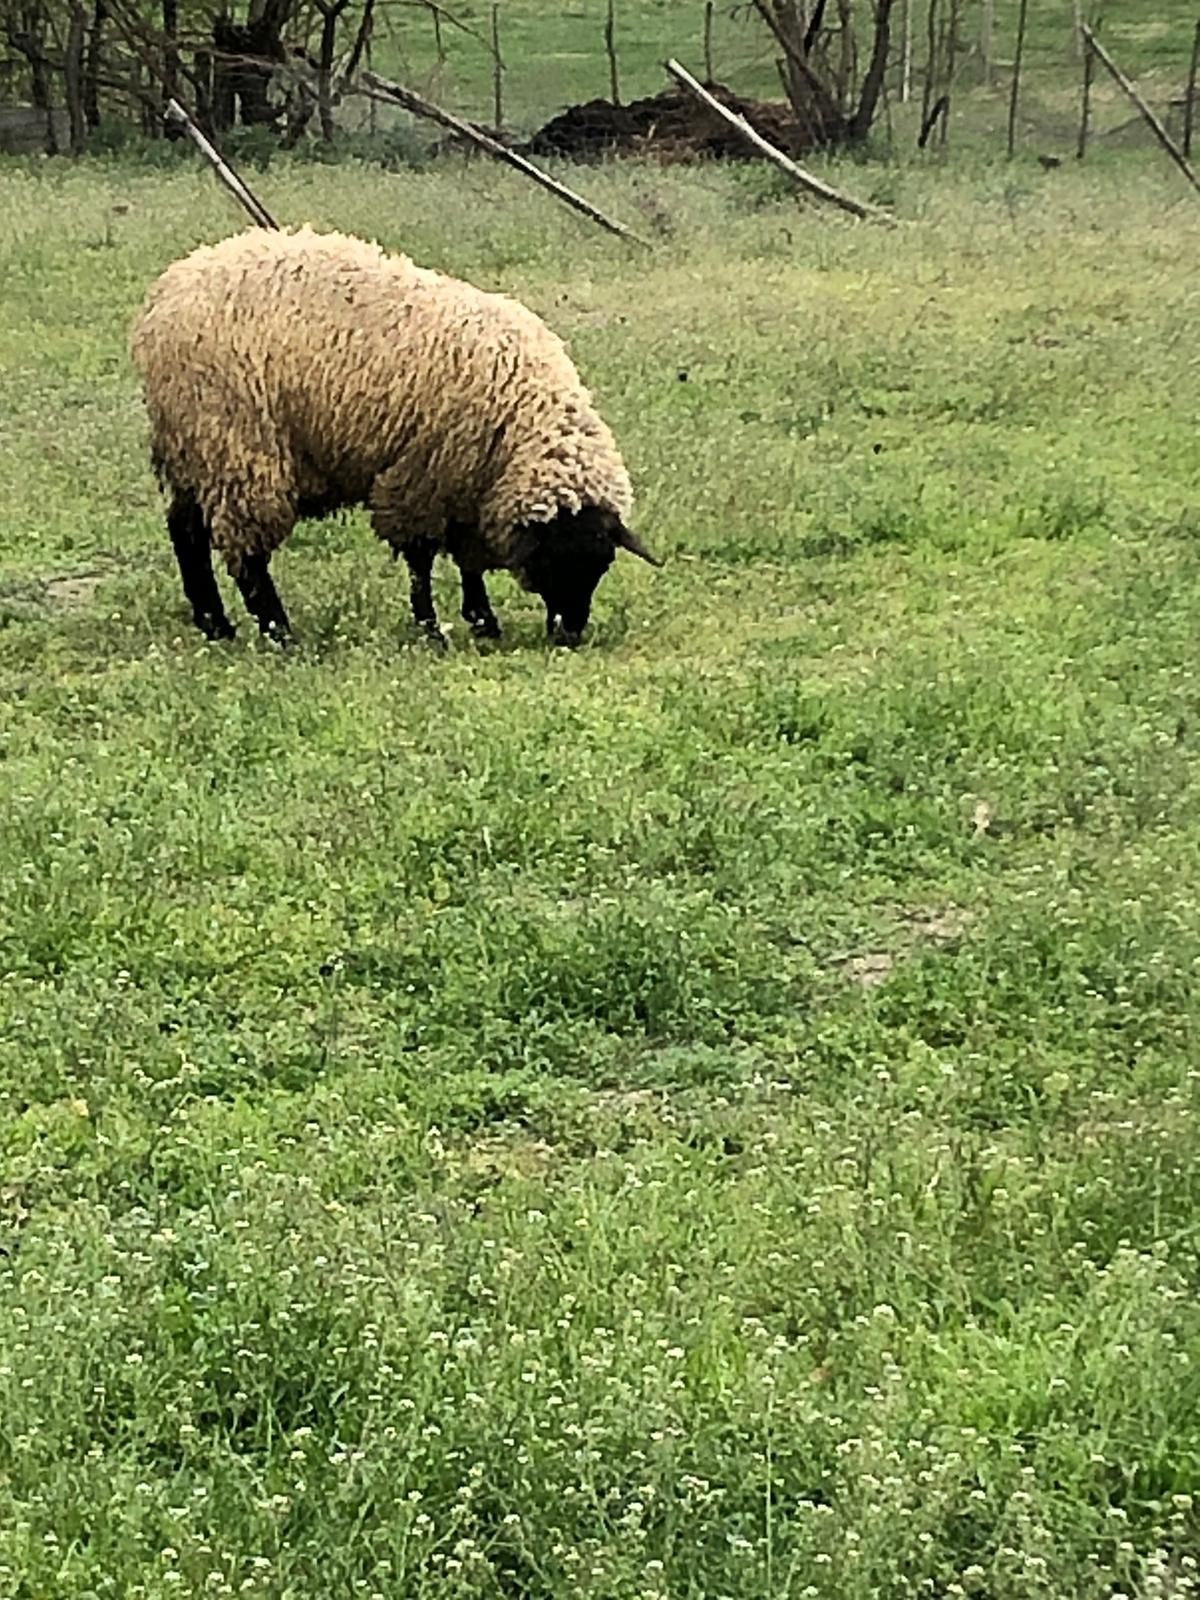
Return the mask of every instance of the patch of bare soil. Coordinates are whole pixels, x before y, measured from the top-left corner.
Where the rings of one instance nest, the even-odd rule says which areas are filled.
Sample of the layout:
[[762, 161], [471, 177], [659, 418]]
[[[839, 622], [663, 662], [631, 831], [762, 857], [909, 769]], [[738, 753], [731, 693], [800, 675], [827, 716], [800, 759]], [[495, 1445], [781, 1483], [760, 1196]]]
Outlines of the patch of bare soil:
[[[602, 98], [571, 106], [547, 122], [521, 149], [524, 154], [539, 156], [567, 156], [578, 160], [613, 155], [655, 155], [664, 160], [681, 161], [703, 158], [727, 160], [752, 158], [754, 152], [734, 130], [689, 95], [673, 88], [620, 106]], [[801, 150], [805, 142], [791, 109], [785, 103], [746, 99], [718, 82], [704, 85], [723, 104], [743, 116], [764, 138], [793, 155]]]
[[885, 982], [897, 964], [922, 944], [939, 946], [951, 943], [961, 937], [971, 925], [972, 914], [963, 908], [951, 905], [903, 912], [896, 948], [889, 950], [882, 949], [842, 955], [833, 958], [830, 964], [840, 970], [847, 979], [863, 988], [874, 988]]
[[45, 600], [52, 606], [67, 609], [80, 608], [90, 604], [105, 575], [97, 572], [72, 575], [66, 575], [48, 580], [44, 586]]

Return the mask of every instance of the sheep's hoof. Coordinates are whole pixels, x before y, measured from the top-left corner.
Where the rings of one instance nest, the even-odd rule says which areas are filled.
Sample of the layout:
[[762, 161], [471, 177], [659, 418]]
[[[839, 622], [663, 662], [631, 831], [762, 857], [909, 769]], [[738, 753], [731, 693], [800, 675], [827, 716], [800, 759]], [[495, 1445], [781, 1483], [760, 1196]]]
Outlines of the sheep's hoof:
[[440, 653], [448, 652], [448, 642], [439, 625], [435, 622], [423, 624], [422, 637], [429, 647]]
[[234, 625], [226, 618], [213, 616], [209, 614], [202, 614], [194, 616], [194, 622], [209, 642], [218, 642], [233, 639], [237, 633]]
[[473, 637], [477, 639], [499, 639], [502, 634], [501, 627], [496, 617], [491, 613], [469, 617], [468, 619]]

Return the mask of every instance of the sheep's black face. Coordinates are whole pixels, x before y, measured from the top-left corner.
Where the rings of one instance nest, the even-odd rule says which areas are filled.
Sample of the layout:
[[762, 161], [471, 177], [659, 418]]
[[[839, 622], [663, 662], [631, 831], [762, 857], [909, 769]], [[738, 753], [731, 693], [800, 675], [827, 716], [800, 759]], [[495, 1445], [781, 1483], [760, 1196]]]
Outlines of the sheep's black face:
[[531, 526], [526, 530], [534, 541], [530, 555], [523, 561], [519, 575], [525, 587], [540, 595], [546, 605], [548, 634], [554, 642], [574, 647], [578, 645], [589, 621], [591, 601], [598, 584], [614, 558], [622, 527], [616, 515], [601, 508], [587, 507], [578, 513], [562, 512], [551, 522]]
[[576, 513], [561, 510], [551, 522], [525, 525], [517, 546], [522, 553], [513, 568], [523, 587], [540, 595], [546, 605], [548, 634], [554, 642], [576, 647], [587, 627], [594, 591], [620, 547], [657, 567], [662, 563], [613, 511], [591, 505]]

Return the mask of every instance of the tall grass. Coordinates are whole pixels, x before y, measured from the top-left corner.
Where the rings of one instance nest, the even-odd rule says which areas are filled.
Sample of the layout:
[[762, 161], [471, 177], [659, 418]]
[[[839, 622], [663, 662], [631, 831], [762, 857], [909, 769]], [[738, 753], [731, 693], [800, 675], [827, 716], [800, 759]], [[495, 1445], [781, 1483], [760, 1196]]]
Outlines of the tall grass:
[[506, 641], [432, 660], [413, 636], [403, 584], [359, 518], [300, 529], [276, 565], [302, 644], [284, 660], [250, 637], [209, 648], [185, 620], [123, 341], [129, 316], [159, 267], [234, 220], [204, 175], [92, 166], [2, 171], [0, 501], [0, 1596], [597, 1597], [1183, 1596], [1196, 1590], [1198, 1397], [1196, 1056], [1200, 783], [1194, 337], [1200, 224], [1167, 171], [1119, 163], [1040, 177], [995, 166], [866, 173], [907, 223], [893, 234], [798, 208], [754, 173], [598, 170], [585, 180], [602, 205], [660, 235], [652, 258], [631, 257], [490, 169], [410, 174], [273, 166], [263, 188], [280, 217], [352, 228], [528, 300], [563, 331], [630, 456], [645, 535], [671, 559], [662, 573], [621, 561], [599, 591], [590, 645], [574, 656], [547, 654], [531, 601], [497, 581]]

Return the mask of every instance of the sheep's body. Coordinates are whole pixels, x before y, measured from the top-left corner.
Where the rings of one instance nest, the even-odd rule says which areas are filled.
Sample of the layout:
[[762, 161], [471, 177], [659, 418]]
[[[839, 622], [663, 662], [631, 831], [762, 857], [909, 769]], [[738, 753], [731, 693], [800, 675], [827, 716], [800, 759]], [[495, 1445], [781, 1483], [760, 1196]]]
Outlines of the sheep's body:
[[[155, 463], [175, 497], [171, 527], [186, 587], [204, 627], [194, 588], [212, 602], [202, 576], [190, 588], [183, 547], [194, 557], [201, 523], [266, 628], [246, 585], [274, 590], [265, 565], [299, 517], [366, 503], [378, 534], [410, 559], [416, 591], [437, 547], [452, 551], [468, 584], [489, 569], [508, 568], [551, 600], [538, 574], [548, 564], [560, 590], [564, 563], [608, 539], [607, 566], [618, 543], [648, 556], [624, 526], [633, 502], [629, 479], [609, 427], [600, 419], [561, 340], [519, 302], [423, 268], [359, 239], [305, 228], [293, 233], [252, 230], [199, 250], [168, 268], [153, 286], [135, 323], [130, 347], [145, 389]], [[483, 609], [493, 632], [496, 624], [480, 582]]]

